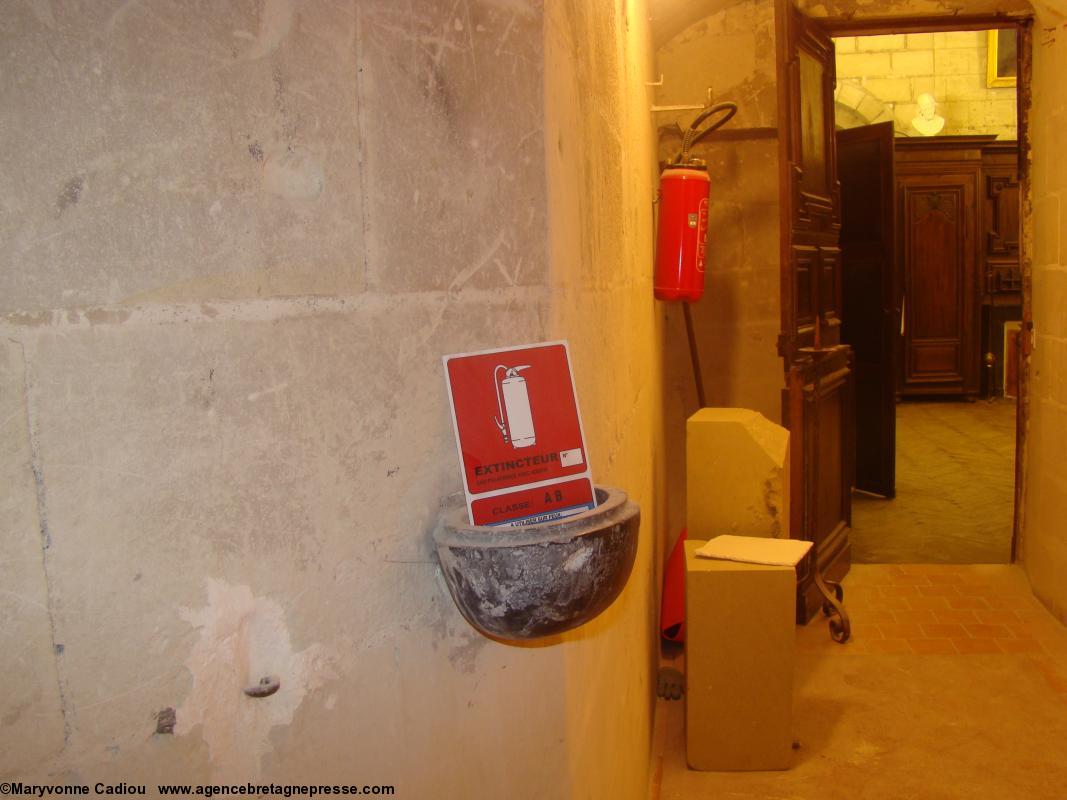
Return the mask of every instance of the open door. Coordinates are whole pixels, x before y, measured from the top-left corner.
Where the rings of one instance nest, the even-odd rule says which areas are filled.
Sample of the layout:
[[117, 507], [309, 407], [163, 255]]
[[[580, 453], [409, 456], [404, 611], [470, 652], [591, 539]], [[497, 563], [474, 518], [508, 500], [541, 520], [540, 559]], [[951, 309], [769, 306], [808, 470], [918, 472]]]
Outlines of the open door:
[[[838, 581], [848, 570], [850, 562], [849, 530], [851, 521], [853, 382], [851, 347], [841, 341], [840, 197], [835, 164], [834, 107], [835, 66], [834, 47], [828, 35], [784, 0], [777, 4], [782, 208], [782, 331], [778, 346], [784, 361], [783, 419], [791, 434], [791, 537], [813, 541], [819, 568], [825, 576]], [[805, 623], [821, 608], [822, 598], [812, 580], [802, 580], [798, 586], [798, 620]]]
[[854, 355], [856, 413], [855, 422], [855, 488], [889, 498], [895, 497], [895, 395], [897, 374], [895, 344], [899, 334], [899, 290], [895, 287], [894, 160], [893, 122], [837, 131], [837, 161], [841, 197], [842, 341], [850, 345]]

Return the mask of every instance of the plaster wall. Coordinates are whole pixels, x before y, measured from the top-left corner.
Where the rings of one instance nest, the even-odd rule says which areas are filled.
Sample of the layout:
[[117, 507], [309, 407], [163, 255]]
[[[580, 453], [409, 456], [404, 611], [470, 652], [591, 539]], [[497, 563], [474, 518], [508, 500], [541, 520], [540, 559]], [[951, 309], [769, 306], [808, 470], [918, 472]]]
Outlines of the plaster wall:
[[1034, 326], [1033, 350], [1030, 366], [1030, 418], [1028, 439], [1026, 496], [1024, 505], [1021, 556], [1035, 592], [1056, 615], [1067, 622], [1067, 585], [1062, 578], [1067, 572], [1067, 479], [1063, 467], [1063, 455], [1067, 450], [1067, 167], [1059, 153], [1067, 117], [1067, 92], [1061, 79], [1067, 69], [1067, 14], [1041, 9], [1034, 28], [1032, 131], [1033, 139], [1032, 186], [1033, 236], [1032, 306]]
[[937, 112], [946, 119], [941, 135], [995, 134], [1002, 139], [1016, 139], [1017, 133], [1016, 93], [1014, 87], [987, 87], [987, 31], [958, 31], [835, 38], [838, 85], [835, 94], [838, 109], [837, 123], [840, 128], [892, 120], [899, 136], [918, 136], [910, 121], [919, 113], [916, 100], [921, 93], [931, 93], [937, 99]]
[[[458, 616], [439, 575], [429, 538], [440, 498], [461, 488], [439, 358], [442, 354], [571, 335], [596, 477], [632, 490], [651, 519], [653, 479], [648, 471], [658, 401], [652, 311], [641, 281], [614, 268], [633, 268], [642, 234], [635, 233], [613, 263], [595, 260], [616, 246], [601, 215], [618, 210], [627, 224], [642, 217], [626, 181], [642, 174], [635, 160], [622, 173], [607, 153], [589, 188], [618, 183], [620, 198], [582, 211], [594, 233], [548, 243], [543, 59], [555, 47], [586, 48], [584, 40], [544, 37], [558, 10], [519, 0], [476, 0], [451, 8], [429, 0], [327, 4], [247, 0], [212, 8], [43, 2], [10, 5], [0, 19], [0, 127], [9, 157], [0, 162], [0, 474], [0, 670], [0, 774], [45, 782], [265, 780], [395, 784], [398, 796], [479, 797], [635, 796], [647, 765], [650, 543], [645, 540], [632, 588], [602, 622], [546, 647], [512, 647], [480, 637]], [[617, 107], [634, 77], [624, 69], [622, 16], [596, 59], [617, 65]], [[272, 698], [251, 701], [241, 690], [265, 674], [278, 675], [282, 688]], [[156, 733], [158, 715], [170, 707], [177, 716], [173, 733]], [[584, 759], [628, 758], [621, 771]], [[624, 24], [638, 36], [644, 18], [629, 14]], [[604, 108], [583, 97], [598, 121]], [[594, 305], [599, 326], [581, 318]]]
[[[780, 328], [779, 195], [774, 0], [743, 0], [717, 8], [656, 49], [657, 74], [662, 74], [663, 85], [656, 87], [655, 102], [660, 106], [707, 104], [710, 87], [712, 103], [730, 99], [739, 105], [739, 112], [726, 126], [693, 147], [693, 154], [707, 161], [710, 175], [709, 238], [704, 298], [691, 306], [708, 407], [751, 408], [776, 423], [781, 419], [782, 364], [775, 347]], [[667, 488], [672, 537], [685, 525], [685, 421], [698, 406], [682, 307], [665, 303], [660, 308], [665, 324], [665, 423], [669, 456]], [[681, 133], [698, 114], [698, 110], [656, 112], [660, 162], [667, 163], [681, 148]]]

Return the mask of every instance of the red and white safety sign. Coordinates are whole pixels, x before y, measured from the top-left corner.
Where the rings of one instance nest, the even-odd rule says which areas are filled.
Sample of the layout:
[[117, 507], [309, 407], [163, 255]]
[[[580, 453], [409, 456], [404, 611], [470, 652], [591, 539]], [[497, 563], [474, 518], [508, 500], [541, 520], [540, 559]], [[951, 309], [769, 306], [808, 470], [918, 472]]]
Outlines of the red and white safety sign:
[[445, 356], [444, 366], [470, 519], [474, 525], [526, 525], [570, 516], [595, 507], [596, 503], [566, 342], [545, 343]]

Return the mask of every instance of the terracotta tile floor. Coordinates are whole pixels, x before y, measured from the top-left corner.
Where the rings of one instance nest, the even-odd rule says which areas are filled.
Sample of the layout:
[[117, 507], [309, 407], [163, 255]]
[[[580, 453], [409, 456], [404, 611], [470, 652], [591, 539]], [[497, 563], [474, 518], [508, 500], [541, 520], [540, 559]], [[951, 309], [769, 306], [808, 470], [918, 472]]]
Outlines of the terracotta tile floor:
[[1057, 800], [1067, 797], [1067, 631], [1032, 595], [1021, 567], [1006, 565], [855, 565], [845, 581], [846, 604], [853, 620], [853, 640], [841, 646], [831, 641], [822, 618], [797, 629], [793, 732], [800, 743], [792, 768], [784, 772], [714, 773], [690, 771], [685, 764], [684, 702], [658, 701], [651, 796], [655, 800], [690, 800], [735, 798], [886, 799], [949, 800], [979, 798]]
[[846, 605], [853, 623], [854, 639], [845, 646], [828, 647], [822, 637], [809, 635], [814, 623], [798, 631], [798, 651], [828, 652], [842, 656], [888, 653], [925, 655], [1024, 654], [1039, 657], [1060, 656], [1067, 660], [1067, 630], [1033, 597], [1022, 568], [1003, 565], [855, 565], [846, 582]]
[[854, 563], [1009, 563], [1014, 493], [1015, 402], [1002, 399], [993, 402], [904, 402], [897, 404], [897, 497], [891, 501], [856, 494], [853, 499], [852, 559]]

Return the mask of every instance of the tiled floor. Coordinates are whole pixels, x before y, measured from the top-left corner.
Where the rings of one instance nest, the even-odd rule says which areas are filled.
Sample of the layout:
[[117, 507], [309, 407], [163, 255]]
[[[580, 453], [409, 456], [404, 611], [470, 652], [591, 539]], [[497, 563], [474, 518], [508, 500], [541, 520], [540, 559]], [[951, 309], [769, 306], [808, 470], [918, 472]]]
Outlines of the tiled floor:
[[1067, 632], [1033, 596], [1022, 568], [1003, 565], [855, 565], [846, 581], [846, 605], [854, 626], [854, 639], [845, 646], [829, 647], [822, 637], [808, 635], [812, 625], [798, 630], [798, 649], [835, 655], [890, 654], [941, 655], [1014, 654], [1063, 657], [1067, 662]]
[[897, 404], [897, 497], [890, 501], [856, 494], [853, 499], [852, 559], [854, 563], [1009, 563], [1014, 493], [1015, 402], [1001, 399], [994, 402], [904, 402]]
[[794, 698], [794, 732], [800, 743], [792, 768], [784, 772], [706, 773], [686, 769], [683, 702], [660, 701], [657, 707], [656, 752], [650, 798], [661, 800], [747, 798], [841, 798], [945, 800], [980, 798], [1051, 800], [1067, 797], [1067, 630], [1033, 597], [1021, 568], [1007, 565], [857, 565], [846, 579], [846, 602], [853, 621], [853, 640], [841, 646], [831, 641], [823, 619], [798, 629]]

